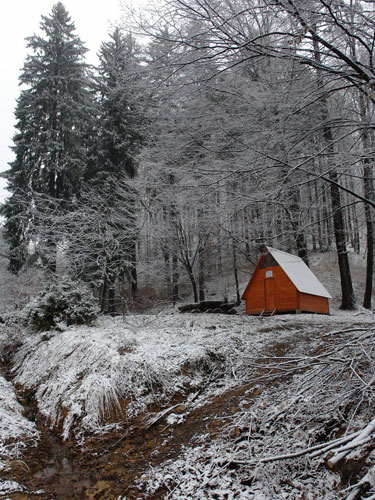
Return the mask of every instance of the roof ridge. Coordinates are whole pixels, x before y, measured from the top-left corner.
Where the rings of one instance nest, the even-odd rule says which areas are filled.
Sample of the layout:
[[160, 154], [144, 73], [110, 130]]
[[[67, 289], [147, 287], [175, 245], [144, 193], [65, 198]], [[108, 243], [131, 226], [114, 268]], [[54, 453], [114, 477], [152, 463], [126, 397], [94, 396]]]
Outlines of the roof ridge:
[[277, 249], [278, 248], [270, 247], [266, 246], [267, 249], [276, 251], [284, 254], [289, 255], [298, 259], [302, 261], [303, 261], [303, 259], [297, 255], [293, 254], [292, 253]]

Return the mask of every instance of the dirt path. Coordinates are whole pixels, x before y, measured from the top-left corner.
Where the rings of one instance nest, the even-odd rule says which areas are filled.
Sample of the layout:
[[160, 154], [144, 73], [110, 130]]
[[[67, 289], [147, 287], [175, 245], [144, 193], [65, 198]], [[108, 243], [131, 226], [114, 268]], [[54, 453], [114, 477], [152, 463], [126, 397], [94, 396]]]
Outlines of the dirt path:
[[[44, 491], [31, 496], [42, 500], [95, 499], [111, 500], [123, 496], [128, 500], [144, 498], [134, 484], [135, 480], [145, 468], [156, 467], [168, 459], [176, 459], [180, 454], [183, 447], [193, 445], [199, 436], [209, 435], [212, 440], [225, 426], [230, 416], [239, 411], [239, 404], [251, 389], [251, 384], [242, 384], [216, 397], [207, 404], [191, 411], [181, 424], [168, 425], [165, 418], [161, 418], [155, 423], [150, 425], [146, 423], [146, 415], [140, 415], [125, 434], [119, 433], [108, 434], [101, 439], [93, 439], [87, 443], [87, 449], [84, 453], [76, 449], [72, 443], [64, 443], [51, 434], [48, 429], [41, 426], [42, 438], [38, 449], [28, 451], [21, 462], [17, 464], [7, 479], [12, 479], [27, 487], [29, 491], [25, 493], [12, 493], [7, 496], [15, 500], [30, 498], [30, 491]], [[173, 414], [182, 416], [185, 412], [186, 407], [182, 404], [173, 408]], [[155, 498], [163, 498], [165, 494], [161, 491]], [[153, 408], [156, 412], [162, 408]]]

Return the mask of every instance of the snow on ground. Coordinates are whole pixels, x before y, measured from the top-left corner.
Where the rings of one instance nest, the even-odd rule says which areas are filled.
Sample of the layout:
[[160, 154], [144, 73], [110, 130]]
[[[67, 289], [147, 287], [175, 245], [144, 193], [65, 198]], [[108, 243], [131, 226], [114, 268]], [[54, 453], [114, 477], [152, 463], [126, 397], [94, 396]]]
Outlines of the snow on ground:
[[[120, 420], [132, 417], [145, 410], [147, 405], [156, 401], [166, 401], [179, 391], [189, 392], [200, 389], [205, 380], [218, 370], [223, 375], [231, 373], [231, 359], [236, 359], [239, 352], [250, 352], [254, 354], [266, 344], [272, 333], [254, 336], [259, 323], [250, 318], [220, 316], [171, 314], [156, 316], [132, 316], [121, 319], [102, 318], [96, 327], [69, 328], [65, 331], [30, 335], [15, 356], [15, 382], [22, 385], [26, 390], [34, 390], [39, 411], [45, 416], [53, 428], [63, 423], [63, 437], [68, 438], [75, 425], [83, 432], [102, 432], [106, 430], [107, 417], [118, 411]], [[129, 401], [125, 414], [121, 416], [121, 403], [124, 399]], [[287, 336], [290, 332], [277, 334]]]
[[[38, 440], [39, 435], [34, 423], [30, 421], [23, 416], [23, 408], [18, 402], [12, 384], [0, 376], [0, 460], [15, 459], [22, 458], [22, 451], [26, 446], [31, 445], [35, 446]], [[0, 461], [0, 469], [1, 471], [6, 465]]]
[[[87, 432], [105, 432], [118, 422], [131, 418], [144, 411], [150, 403], [159, 402], [165, 403], [177, 392], [189, 393], [200, 390], [207, 380], [218, 379], [218, 390], [223, 391], [231, 384], [237, 383], [236, 378], [249, 373], [247, 357], [257, 357], [271, 341], [287, 343], [296, 333], [296, 324], [305, 331], [307, 324], [314, 342], [318, 342], [322, 321], [333, 328], [339, 318], [306, 315], [273, 317], [266, 321], [247, 316], [240, 316], [179, 314], [134, 315], [123, 318], [101, 318], [96, 327], [71, 327], [63, 332], [52, 332], [29, 335], [16, 354], [14, 362], [15, 382], [26, 389], [35, 391], [35, 397], [39, 410], [53, 428], [62, 428], [62, 435], [66, 440], [75, 428], [80, 438]], [[344, 323], [347, 317], [341, 316]], [[124, 409], [123, 401], [128, 403]]]
[[[365, 412], [362, 403], [372, 401], [375, 345], [372, 340], [373, 315], [360, 309], [354, 313], [336, 313], [331, 316], [305, 315], [282, 315], [263, 319], [240, 315], [189, 314], [130, 315], [123, 318], [100, 318], [95, 327], [70, 327], [62, 331], [26, 335], [14, 358], [14, 382], [33, 393], [39, 411], [53, 429], [83, 445], [86, 435], [100, 434], [126, 424], [156, 402], [160, 412], [149, 416], [149, 423], [164, 418], [168, 426], [183, 425], [190, 407], [202, 406], [232, 387], [247, 386], [250, 380], [255, 384], [243, 396], [243, 410], [225, 417], [230, 424], [226, 432], [212, 440], [210, 436], [198, 435], [177, 459], [145, 472], [138, 485], [144, 495], [152, 495], [162, 487], [170, 493], [165, 497], [173, 500], [251, 498], [259, 500], [336, 498], [340, 477], [326, 470], [322, 457], [303, 456], [297, 462], [292, 458], [267, 462], [268, 458], [306, 449], [333, 439], [338, 432], [355, 432], [371, 418], [370, 405]], [[10, 384], [1, 378], [0, 393], [8, 395], [0, 407], [9, 408], [13, 425], [19, 419], [14, 432], [24, 432], [22, 441], [38, 439], [32, 423], [24, 421]], [[184, 396], [185, 413], [175, 415], [173, 398], [177, 393]], [[351, 410], [353, 395], [360, 398], [355, 411]], [[2, 442], [9, 444], [2, 424]], [[271, 362], [279, 365], [270, 370]]]
[[[357, 326], [347, 323], [343, 333], [338, 332], [344, 325], [338, 321], [336, 331], [323, 334], [316, 353], [301, 349], [291, 349], [289, 354], [282, 358], [276, 356], [264, 358], [261, 365], [261, 375], [258, 379], [259, 385], [249, 389], [242, 402], [243, 411], [230, 416], [231, 424], [214, 442], [202, 439], [203, 444], [186, 449], [178, 460], [169, 461], [145, 473], [138, 483], [143, 494], [152, 496], [162, 488], [169, 500], [204, 499], [241, 499], [272, 500], [276, 498], [292, 500], [343, 499], [375, 498], [375, 454], [372, 450], [375, 424], [373, 409], [374, 401], [375, 345], [373, 321]], [[315, 318], [310, 316], [310, 326], [314, 327]]]
[[324, 465], [317, 467], [310, 463], [307, 468], [303, 462], [285, 465], [278, 463], [266, 466], [259, 464], [258, 466], [250, 465], [241, 469], [235, 466], [233, 460], [235, 456], [230, 443], [218, 440], [207, 446], [192, 447], [185, 450], [180, 459], [173, 461], [168, 461], [159, 468], [153, 468], [143, 475], [139, 482], [139, 487], [143, 494], [142, 498], [153, 497], [161, 487], [168, 492], [164, 498], [171, 500], [185, 500], [193, 498], [199, 500], [213, 499], [220, 500], [240, 500], [244, 499], [261, 500], [273, 500], [278, 499], [297, 500], [338, 500], [338, 493], [339, 477], [325, 469]]
[[[312, 500], [338, 500], [339, 475], [328, 472], [321, 460], [311, 460], [304, 457], [298, 460], [288, 459], [266, 463], [261, 462], [265, 456], [283, 455], [305, 449], [314, 437], [313, 432], [309, 435], [302, 423], [304, 417], [300, 416], [300, 426], [294, 426], [289, 414], [282, 428], [270, 420], [274, 417], [282, 415], [283, 402], [279, 399], [285, 399], [284, 406], [293, 398], [292, 392], [280, 387], [276, 390], [266, 391], [250, 410], [243, 413], [249, 426], [243, 436], [238, 430], [240, 415], [232, 416], [231, 434], [227, 431], [213, 441], [202, 439], [204, 444], [185, 449], [177, 460], [169, 460], [157, 468], [152, 468], [144, 473], [137, 483], [145, 498], [152, 497], [162, 488], [169, 493], [164, 497], [170, 500], [186, 500], [192, 498], [199, 500], [210, 499], [226, 500], [243, 499], [266, 500], [282, 499], [295, 500], [299, 499]], [[295, 432], [295, 436], [290, 436], [290, 432]], [[299, 405], [295, 405], [296, 413]]]
[[[6, 468], [6, 461], [10, 459], [18, 459], [22, 457], [22, 452], [28, 445], [35, 446], [39, 438], [39, 434], [34, 423], [28, 420], [23, 414], [24, 409], [18, 401], [12, 383], [5, 379], [0, 367], [0, 471]], [[21, 334], [19, 329], [4, 323], [0, 324], [0, 362], [5, 361], [8, 351], [12, 350], [20, 342]]]

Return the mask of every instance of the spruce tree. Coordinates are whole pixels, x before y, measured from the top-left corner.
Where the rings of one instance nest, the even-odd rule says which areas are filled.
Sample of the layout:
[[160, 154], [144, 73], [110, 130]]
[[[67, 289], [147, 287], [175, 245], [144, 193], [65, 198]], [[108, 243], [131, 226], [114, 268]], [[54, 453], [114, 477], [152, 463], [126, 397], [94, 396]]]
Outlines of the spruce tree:
[[27, 46], [30, 52], [26, 59], [19, 80], [22, 88], [15, 112], [17, 131], [13, 140], [15, 159], [10, 165], [10, 169], [3, 174], [8, 181], [11, 195], [3, 207], [2, 212], [6, 219], [5, 236], [10, 245], [10, 269], [16, 273], [26, 261], [31, 238], [37, 241], [37, 237], [32, 236], [33, 216], [36, 200], [41, 194], [61, 201], [61, 205], [79, 194], [87, 160], [86, 138], [91, 127], [90, 117], [92, 109], [88, 67], [84, 59], [87, 50], [75, 32], [75, 27], [63, 4], [59, 2], [53, 6], [50, 16], [43, 16], [40, 26], [41, 34], [29, 37]]
[[142, 104], [140, 54], [140, 50], [131, 34], [125, 34], [117, 27], [110, 35], [110, 41], [102, 43], [99, 54], [99, 76], [97, 80], [97, 88], [99, 97], [100, 119], [99, 133], [100, 137], [100, 157], [97, 163], [100, 167], [99, 175], [89, 174], [97, 181], [109, 176], [120, 177], [125, 175], [132, 179], [136, 172], [136, 155], [140, 147], [142, 118], [141, 108]]
[[[143, 104], [142, 93], [142, 84], [140, 60], [140, 50], [131, 34], [124, 34], [118, 27], [110, 35], [110, 41], [102, 43], [99, 54], [99, 60], [98, 77], [96, 81], [99, 115], [97, 154], [96, 161], [92, 162], [87, 172], [86, 180], [92, 185], [97, 186], [101, 189], [114, 191], [116, 185], [134, 177], [136, 173], [136, 159], [141, 143], [141, 137], [142, 115], [141, 108]], [[113, 311], [114, 285], [116, 279], [123, 279], [127, 277], [131, 283], [133, 299], [135, 298], [137, 289], [136, 256], [136, 239], [135, 196], [131, 195], [127, 204], [127, 221], [123, 221], [122, 233], [118, 240], [117, 253], [112, 255], [106, 266], [112, 271], [106, 274], [106, 280], [103, 285], [102, 299], [104, 294], [108, 294], [109, 311]], [[110, 219], [115, 211], [122, 210], [126, 207], [116, 207], [117, 198], [114, 194], [107, 202], [108, 224], [113, 225]], [[130, 194], [132, 189], [128, 187]]]

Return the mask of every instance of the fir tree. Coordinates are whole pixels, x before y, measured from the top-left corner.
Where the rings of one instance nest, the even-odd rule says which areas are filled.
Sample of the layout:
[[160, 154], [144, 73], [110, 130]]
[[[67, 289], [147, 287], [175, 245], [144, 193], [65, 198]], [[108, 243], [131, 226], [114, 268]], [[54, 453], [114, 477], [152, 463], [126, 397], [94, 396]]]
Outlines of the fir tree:
[[96, 82], [99, 96], [100, 114], [100, 121], [99, 132], [101, 141], [100, 156], [98, 164], [100, 168], [99, 175], [90, 174], [96, 181], [109, 175], [119, 177], [126, 175], [131, 178], [136, 174], [136, 155], [139, 149], [141, 141], [141, 132], [142, 118], [141, 107], [142, 103], [141, 90], [140, 65], [139, 61], [140, 53], [139, 48], [131, 34], [124, 35], [119, 28], [116, 28], [110, 36], [110, 41], [102, 43], [99, 54], [99, 77]]
[[50, 16], [42, 16], [40, 36], [35, 34], [27, 39], [31, 53], [27, 56], [19, 81], [22, 88], [15, 112], [17, 121], [13, 149], [16, 158], [10, 165], [10, 169], [2, 175], [8, 180], [11, 196], [3, 207], [2, 212], [6, 219], [5, 236], [10, 245], [10, 270], [17, 272], [25, 262], [32, 232], [33, 212], [35, 201], [34, 193], [50, 196], [61, 201], [61, 205], [79, 194], [81, 183], [86, 166], [87, 156], [86, 140], [90, 126], [91, 103], [88, 67], [83, 59], [87, 50], [75, 32], [75, 27], [63, 4], [59, 2], [53, 6]]
[[[141, 135], [142, 117], [141, 108], [143, 104], [141, 88], [142, 84], [139, 48], [130, 34], [126, 35], [117, 27], [110, 36], [110, 41], [102, 43], [99, 54], [99, 75], [97, 79], [97, 90], [99, 110], [99, 120], [98, 131], [99, 135], [97, 159], [90, 164], [87, 174], [86, 179], [92, 185], [100, 186], [100, 189], [111, 190], [121, 179], [134, 177], [136, 173], [136, 159], [141, 143]], [[135, 298], [137, 289], [136, 256], [136, 239], [137, 231], [135, 221], [135, 196], [131, 196], [126, 207], [128, 221], [124, 221], [124, 232], [118, 239], [118, 250], [108, 259], [107, 266], [112, 271], [107, 273], [102, 295], [108, 294], [109, 309], [112, 310], [115, 280], [127, 277], [131, 283], [133, 299]], [[112, 196], [107, 202], [106, 213], [110, 214], [118, 209], [116, 196]]]

